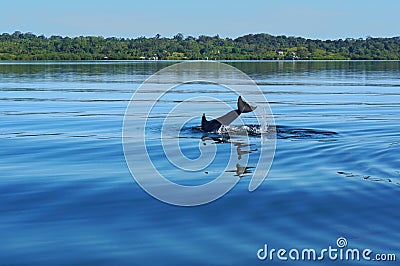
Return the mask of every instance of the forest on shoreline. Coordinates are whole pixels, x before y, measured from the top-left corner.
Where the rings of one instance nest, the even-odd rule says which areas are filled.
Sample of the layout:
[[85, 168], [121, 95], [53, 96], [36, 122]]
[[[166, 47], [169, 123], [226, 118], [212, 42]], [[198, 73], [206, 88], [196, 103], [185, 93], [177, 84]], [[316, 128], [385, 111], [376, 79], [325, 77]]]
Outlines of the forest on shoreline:
[[384, 38], [375, 38], [371, 37], [355, 39], [350, 38], [334, 40], [326, 40], [308, 39], [300, 37], [274, 36], [265, 33], [245, 35], [234, 39], [202, 35], [198, 37], [184, 36], [179, 33], [170, 38], [162, 37], [158, 34], [153, 37], [124, 38], [93, 36], [68, 37], [58, 36], [49, 37], [16, 31], [12, 34], [4, 33], [0, 35], [0, 60], [141, 60], [196, 60], [200, 59], [221, 60], [400, 60], [400, 37]]

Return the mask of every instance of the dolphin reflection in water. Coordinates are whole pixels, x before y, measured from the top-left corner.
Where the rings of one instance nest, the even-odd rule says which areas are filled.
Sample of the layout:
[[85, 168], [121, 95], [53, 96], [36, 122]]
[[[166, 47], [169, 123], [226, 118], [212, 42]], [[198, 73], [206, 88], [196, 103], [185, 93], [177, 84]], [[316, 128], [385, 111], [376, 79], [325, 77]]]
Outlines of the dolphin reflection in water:
[[242, 178], [244, 175], [252, 173], [252, 171], [251, 169], [256, 167], [248, 166], [244, 166], [238, 163], [236, 165], [236, 169], [232, 170], [227, 170], [224, 172], [234, 172], [236, 177], [237, 175], [240, 178]]
[[243, 113], [247, 113], [252, 111], [256, 109], [256, 106], [251, 106], [246, 102], [243, 100], [241, 96], [238, 97], [237, 105], [237, 109], [233, 110], [222, 116], [212, 120], [208, 121], [207, 120], [205, 115], [203, 112], [201, 126], [202, 131], [207, 132], [215, 132], [219, 130], [219, 129], [222, 125], [227, 126], [231, 123]]
[[[213, 141], [214, 144], [225, 144], [229, 143], [235, 145], [238, 156], [238, 160], [240, 161], [242, 157], [242, 155], [248, 154], [249, 155], [253, 152], [257, 151], [259, 149], [255, 148], [251, 148], [252, 144], [244, 144], [240, 142], [231, 142], [228, 138], [220, 137], [214, 137], [204, 136], [200, 139], [202, 139], [204, 145], [206, 145], [206, 141], [209, 140]], [[225, 172], [231, 172], [235, 173], [235, 176], [242, 178], [244, 175], [252, 173], [251, 169], [256, 167], [248, 166], [244, 166], [238, 163], [236, 165], [236, 169], [230, 170], [225, 170]], [[248, 146], [249, 150], [243, 150], [241, 149]], [[210, 173], [207, 170], [206, 174]]]

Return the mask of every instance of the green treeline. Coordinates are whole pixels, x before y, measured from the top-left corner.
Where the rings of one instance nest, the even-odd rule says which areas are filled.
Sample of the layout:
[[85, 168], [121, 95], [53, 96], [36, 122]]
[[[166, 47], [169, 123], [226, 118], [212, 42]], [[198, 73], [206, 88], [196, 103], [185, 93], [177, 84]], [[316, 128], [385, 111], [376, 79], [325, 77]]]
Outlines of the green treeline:
[[267, 34], [250, 34], [234, 39], [215, 36], [184, 37], [181, 33], [171, 38], [162, 37], [158, 34], [152, 38], [141, 37], [133, 39], [113, 37], [109, 38], [90, 36], [85, 37], [81, 36], [72, 38], [59, 36], [46, 37], [42, 35], [38, 36], [31, 33], [22, 33], [17, 31], [12, 34], [4, 33], [0, 35], [0, 60], [102, 60], [106, 59], [115, 60], [160, 59], [178, 60], [187, 59], [193, 60], [200, 59], [225, 60], [275, 60], [279, 59], [320, 60], [336, 59], [341, 60], [400, 60], [400, 37], [386, 38], [380, 38], [325, 40], [315, 40], [298, 37], [274, 36]]

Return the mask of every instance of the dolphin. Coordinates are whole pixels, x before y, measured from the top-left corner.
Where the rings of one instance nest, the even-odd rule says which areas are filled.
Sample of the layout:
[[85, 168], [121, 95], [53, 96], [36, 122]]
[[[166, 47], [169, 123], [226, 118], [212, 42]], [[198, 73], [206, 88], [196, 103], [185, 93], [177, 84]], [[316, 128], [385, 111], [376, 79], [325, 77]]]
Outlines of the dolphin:
[[227, 126], [240, 116], [241, 113], [247, 113], [252, 111], [256, 109], [256, 106], [251, 106], [246, 102], [243, 100], [241, 96], [238, 97], [237, 105], [237, 109], [233, 110], [222, 116], [217, 118], [210, 121], [207, 121], [205, 114], [203, 112], [201, 126], [202, 131], [209, 132], [215, 132], [223, 125]]

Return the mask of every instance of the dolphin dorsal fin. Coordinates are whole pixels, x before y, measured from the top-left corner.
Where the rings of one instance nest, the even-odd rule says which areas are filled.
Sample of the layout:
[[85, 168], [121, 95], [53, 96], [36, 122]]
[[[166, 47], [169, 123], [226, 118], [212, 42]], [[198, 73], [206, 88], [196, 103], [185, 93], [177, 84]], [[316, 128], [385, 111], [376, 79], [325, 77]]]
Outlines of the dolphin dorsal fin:
[[203, 113], [202, 118], [202, 119], [201, 123], [202, 129], [207, 121], [205, 114], [206, 113]]

